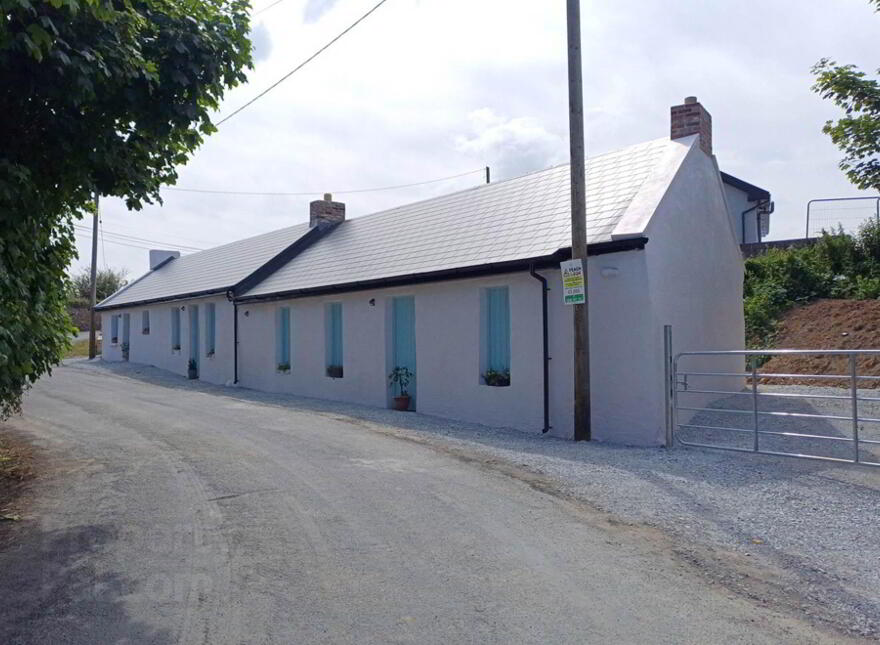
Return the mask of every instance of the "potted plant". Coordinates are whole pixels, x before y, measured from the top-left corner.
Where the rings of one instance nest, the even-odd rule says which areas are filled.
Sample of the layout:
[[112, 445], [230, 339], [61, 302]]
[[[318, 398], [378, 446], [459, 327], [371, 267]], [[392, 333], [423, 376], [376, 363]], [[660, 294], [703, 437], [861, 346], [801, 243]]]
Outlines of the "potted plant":
[[278, 372], [283, 373], [289, 373], [291, 368], [289, 363], [287, 362], [283, 362], [285, 363], [278, 363], [277, 368]]
[[488, 369], [483, 375], [483, 378], [486, 385], [496, 387], [505, 387], [510, 385], [510, 373], [509, 369], [501, 370]]
[[389, 380], [389, 384], [392, 388], [395, 384], [399, 387], [400, 395], [393, 397], [393, 409], [400, 411], [404, 411], [408, 410], [410, 406], [411, 398], [408, 392], [408, 386], [414, 375], [408, 368], [399, 366], [394, 368], [388, 376]]
[[188, 363], [188, 371], [187, 375], [189, 379], [198, 379], [198, 367], [195, 359], [190, 359]]
[[123, 360], [128, 360], [129, 358], [129, 343], [123, 343], [121, 344], [121, 348]]
[[329, 365], [326, 369], [326, 373], [328, 377], [333, 378], [343, 378], [343, 365]]

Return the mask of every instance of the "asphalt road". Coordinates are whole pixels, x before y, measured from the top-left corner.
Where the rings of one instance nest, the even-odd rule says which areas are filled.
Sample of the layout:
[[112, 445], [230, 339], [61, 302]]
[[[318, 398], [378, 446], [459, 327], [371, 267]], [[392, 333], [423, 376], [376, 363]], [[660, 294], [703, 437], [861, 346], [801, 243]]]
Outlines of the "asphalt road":
[[0, 557], [0, 643], [840, 643], [843, 639], [707, 581], [696, 567], [678, 558], [660, 533], [621, 523], [552, 493], [524, 472], [450, 454], [429, 445], [396, 437], [347, 417], [262, 403], [230, 390], [163, 386], [94, 370], [64, 367], [39, 383], [27, 397], [24, 416], [6, 425], [38, 445], [43, 475], [34, 487], [25, 520], [15, 526]]

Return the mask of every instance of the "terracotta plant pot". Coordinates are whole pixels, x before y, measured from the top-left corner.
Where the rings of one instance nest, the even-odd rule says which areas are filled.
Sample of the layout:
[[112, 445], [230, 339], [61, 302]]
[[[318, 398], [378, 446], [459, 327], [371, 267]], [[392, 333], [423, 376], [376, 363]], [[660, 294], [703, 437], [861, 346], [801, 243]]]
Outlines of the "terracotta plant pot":
[[407, 411], [410, 406], [411, 398], [408, 394], [403, 396], [393, 397], [393, 409], [399, 411]]

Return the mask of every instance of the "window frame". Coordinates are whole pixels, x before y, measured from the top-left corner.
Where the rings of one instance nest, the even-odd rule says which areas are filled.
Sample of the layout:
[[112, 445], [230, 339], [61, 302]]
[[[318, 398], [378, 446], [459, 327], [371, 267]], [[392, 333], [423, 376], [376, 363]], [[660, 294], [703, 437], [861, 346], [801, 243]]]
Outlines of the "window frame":
[[344, 378], [344, 315], [342, 302], [331, 302], [325, 304], [325, 373], [328, 378]]

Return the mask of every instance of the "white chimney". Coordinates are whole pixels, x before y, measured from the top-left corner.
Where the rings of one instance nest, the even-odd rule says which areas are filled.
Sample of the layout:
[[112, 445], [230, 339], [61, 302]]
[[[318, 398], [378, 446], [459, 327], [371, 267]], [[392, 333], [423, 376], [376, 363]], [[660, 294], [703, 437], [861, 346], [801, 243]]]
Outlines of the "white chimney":
[[149, 258], [150, 270], [152, 270], [172, 259], [180, 257], [180, 251], [162, 250], [149, 250]]

